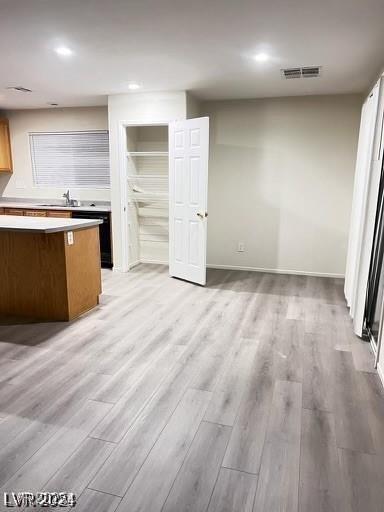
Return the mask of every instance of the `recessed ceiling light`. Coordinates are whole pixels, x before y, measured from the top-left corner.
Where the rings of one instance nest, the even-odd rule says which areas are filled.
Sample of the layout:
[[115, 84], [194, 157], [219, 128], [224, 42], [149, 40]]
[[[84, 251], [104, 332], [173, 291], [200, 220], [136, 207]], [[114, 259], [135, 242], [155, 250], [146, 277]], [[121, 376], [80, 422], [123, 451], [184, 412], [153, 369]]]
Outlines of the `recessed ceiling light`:
[[254, 58], [257, 62], [267, 62], [265, 61], [269, 60], [269, 56], [265, 53], [259, 53], [255, 55]]
[[136, 83], [133, 82], [128, 84], [128, 89], [131, 90], [136, 90], [140, 88], [141, 86], [137, 83]]
[[63, 56], [68, 56], [72, 55], [73, 52], [72, 51], [70, 48], [63, 46], [59, 47], [58, 46], [55, 50], [58, 55]]

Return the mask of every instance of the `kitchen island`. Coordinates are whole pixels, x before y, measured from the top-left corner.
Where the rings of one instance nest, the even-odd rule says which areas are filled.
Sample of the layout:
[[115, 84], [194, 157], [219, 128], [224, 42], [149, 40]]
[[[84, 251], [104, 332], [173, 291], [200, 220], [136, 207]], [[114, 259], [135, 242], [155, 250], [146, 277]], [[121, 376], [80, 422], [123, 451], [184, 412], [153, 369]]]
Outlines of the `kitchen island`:
[[101, 279], [99, 233], [100, 220], [92, 219], [49, 218], [2, 215], [0, 219], [0, 315], [47, 321], [66, 321], [71, 320], [96, 306], [101, 292]]

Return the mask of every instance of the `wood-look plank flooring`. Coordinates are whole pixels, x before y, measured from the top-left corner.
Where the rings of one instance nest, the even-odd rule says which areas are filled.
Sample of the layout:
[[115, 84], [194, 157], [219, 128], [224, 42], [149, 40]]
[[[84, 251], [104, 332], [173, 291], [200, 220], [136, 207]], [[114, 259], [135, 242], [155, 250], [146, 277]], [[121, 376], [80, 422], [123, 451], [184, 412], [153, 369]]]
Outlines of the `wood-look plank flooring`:
[[[78, 495], [78, 512], [380, 512], [384, 511], [384, 392], [375, 370], [369, 346], [354, 336], [343, 296], [343, 281], [336, 279], [217, 270], [209, 270], [206, 288], [169, 278], [165, 267], [142, 264], [126, 275], [103, 270], [103, 292], [99, 307], [72, 323], [17, 323], [4, 319], [0, 326], [0, 491], [68, 491]], [[0, 510], [9, 510], [1, 503]]]

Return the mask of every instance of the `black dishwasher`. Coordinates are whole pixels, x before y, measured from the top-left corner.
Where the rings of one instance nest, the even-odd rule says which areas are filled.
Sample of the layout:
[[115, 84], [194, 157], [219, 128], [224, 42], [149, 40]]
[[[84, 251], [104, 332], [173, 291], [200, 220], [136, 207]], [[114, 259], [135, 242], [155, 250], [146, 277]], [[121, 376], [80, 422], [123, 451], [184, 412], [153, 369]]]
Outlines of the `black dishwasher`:
[[111, 237], [111, 231], [110, 214], [109, 212], [91, 211], [80, 211], [72, 210], [72, 218], [87, 219], [100, 219], [104, 222], [99, 225], [100, 250], [101, 260], [101, 268], [112, 268], [113, 264], [112, 260]]

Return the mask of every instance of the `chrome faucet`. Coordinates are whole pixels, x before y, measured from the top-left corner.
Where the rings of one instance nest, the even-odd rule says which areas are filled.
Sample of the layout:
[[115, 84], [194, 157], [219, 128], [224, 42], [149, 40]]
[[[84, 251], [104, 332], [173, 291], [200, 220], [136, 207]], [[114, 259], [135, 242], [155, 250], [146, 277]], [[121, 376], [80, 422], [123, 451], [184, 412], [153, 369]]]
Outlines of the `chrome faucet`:
[[70, 190], [68, 189], [66, 193], [63, 194], [63, 196], [66, 200], [66, 206], [69, 207], [67, 206], [72, 206], [73, 202], [73, 201], [70, 197]]

